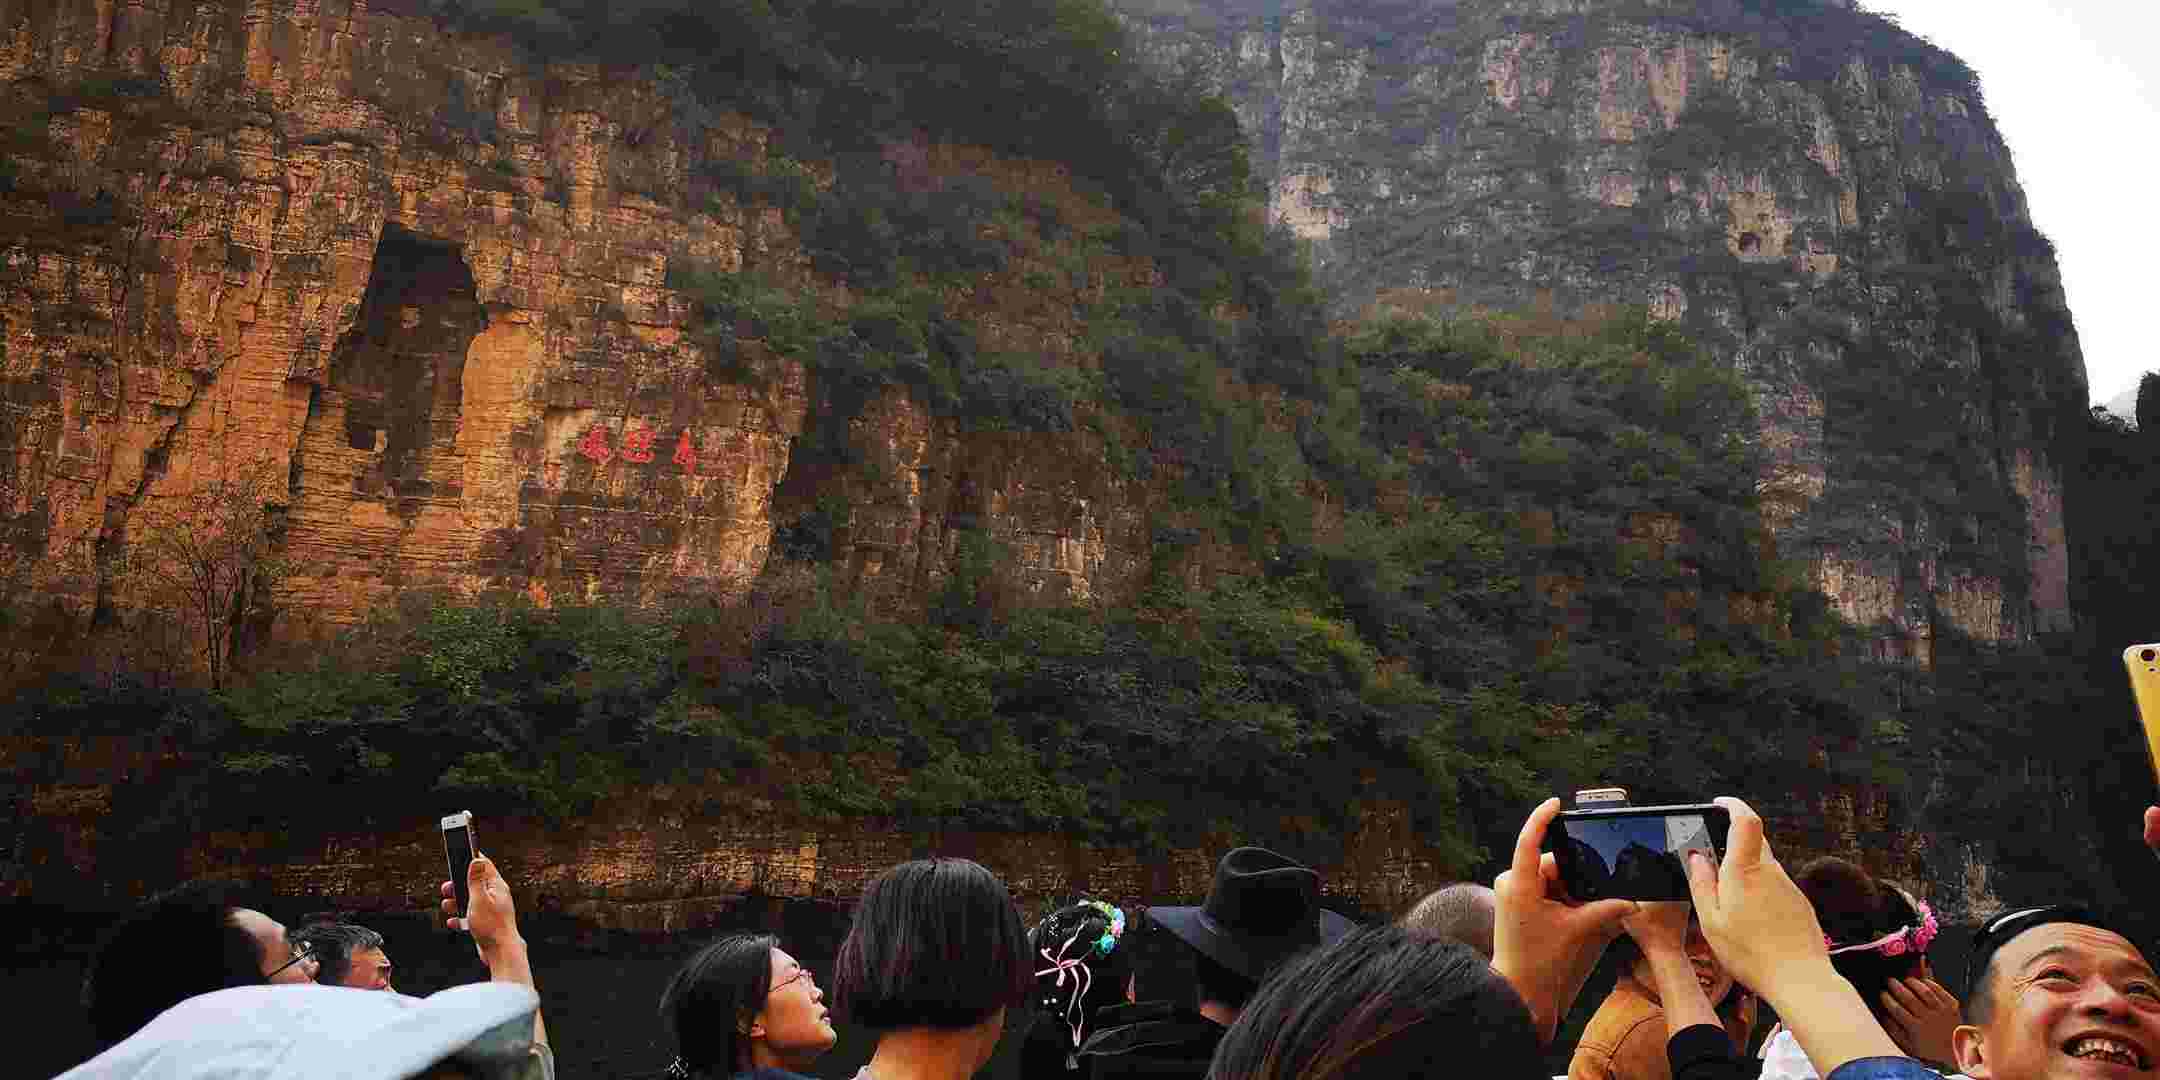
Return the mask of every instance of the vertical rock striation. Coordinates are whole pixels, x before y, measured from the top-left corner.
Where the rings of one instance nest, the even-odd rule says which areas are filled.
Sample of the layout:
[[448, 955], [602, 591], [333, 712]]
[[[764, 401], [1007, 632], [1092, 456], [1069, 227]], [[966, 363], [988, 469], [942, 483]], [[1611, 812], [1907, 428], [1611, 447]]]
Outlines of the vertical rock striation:
[[1250, 133], [1275, 216], [1310, 241], [1321, 268], [1355, 304], [1421, 289], [1448, 303], [1489, 306], [1639, 304], [1684, 323], [1755, 382], [1773, 468], [1762, 482], [1782, 552], [1807, 561], [1843, 615], [1876, 631], [1876, 656], [1928, 665], [1938, 636], [2012, 643], [2069, 623], [2059, 470], [2049, 451], [2057, 418], [2084, 407], [2084, 371], [2050, 246], [2033, 227], [2005, 145], [1988, 118], [1969, 69], [1882, 19], [1830, 0], [1290, 0], [1269, 4], [1124, 0], [1115, 6], [1150, 54], [1229, 98]]

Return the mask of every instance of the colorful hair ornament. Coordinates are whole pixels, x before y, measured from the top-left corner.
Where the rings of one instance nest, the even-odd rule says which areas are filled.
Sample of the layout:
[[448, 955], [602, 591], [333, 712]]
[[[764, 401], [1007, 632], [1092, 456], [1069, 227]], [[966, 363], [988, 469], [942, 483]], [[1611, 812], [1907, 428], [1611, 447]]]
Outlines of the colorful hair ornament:
[[1824, 941], [1831, 955], [1857, 951], [1880, 951], [1884, 956], [1895, 957], [1910, 953], [1921, 954], [1925, 952], [1936, 936], [1939, 928], [1935, 915], [1925, 902], [1915, 900], [1915, 906], [1920, 917], [1918, 921], [1869, 942], [1839, 947], [1825, 934]]
[[1097, 951], [1102, 954], [1107, 955], [1114, 949], [1126, 928], [1126, 919], [1122, 909], [1103, 901], [1090, 900], [1083, 902], [1083, 906], [1093, 908], [1104, 916], [1107, 926], [1105, 933], [1094, 943]]

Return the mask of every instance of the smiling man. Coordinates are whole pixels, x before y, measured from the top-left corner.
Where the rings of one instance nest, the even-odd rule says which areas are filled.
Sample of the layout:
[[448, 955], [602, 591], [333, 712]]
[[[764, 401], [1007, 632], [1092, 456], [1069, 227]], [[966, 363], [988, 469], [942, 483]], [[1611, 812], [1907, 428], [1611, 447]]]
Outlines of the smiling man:
[[2088, 910], [2070, 905], [2008, 912], [1984, 923], [1974, 940], [1965, 1005], [1967, 1024], [1956, 1029], [1954, 1044], [1960, 1071], [1975, 1080], [2066, 1080], [2085, 1077], [2130, 1080], [2160, 1076], [2160, 979], [2137, 947]]

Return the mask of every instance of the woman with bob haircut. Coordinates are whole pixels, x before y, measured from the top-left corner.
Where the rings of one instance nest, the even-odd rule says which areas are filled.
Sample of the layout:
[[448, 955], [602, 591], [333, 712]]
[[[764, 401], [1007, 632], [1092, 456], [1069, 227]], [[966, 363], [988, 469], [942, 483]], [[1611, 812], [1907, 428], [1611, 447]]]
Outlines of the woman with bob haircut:
[[678, 1050], [665, 1075], [674, 1080], [801, 1080], [793, 1070], [806, 1069], [838, 1040], [814, 977], [770, 935], [738, 934], [724, 937], [699, 950], [678, 970], [663, 992], [660, 1008], [662, 1020]]
[[1474, 1061], [1477, 1075], [1531, 1077], [1543, 1074], [1540, 1040], [1527, 1005], [1509, 982], [1468, 945], [1413, 934], [1392, 923], [1356, 929], [1338, 942], [1300, 955], [1271, 976], [1222, 1038], [1209, 1073], [1210, 1080], [1315, 1080], [1350, 1076], [1393, 1077], [1458, 1075]]
[[848, 1018], [880, 1034], [871, 1060], [856, 1075], [856, 1080], [965, 1080], [989, 1061], [1001, 1035], [1007, 1009], [1025, 1001], [1034, 982], [1025, 928], [1004, 884], [986, 868], [966, 859], [934, 858], [897, 864], [869, 882], [835, 960], [835, 995]]

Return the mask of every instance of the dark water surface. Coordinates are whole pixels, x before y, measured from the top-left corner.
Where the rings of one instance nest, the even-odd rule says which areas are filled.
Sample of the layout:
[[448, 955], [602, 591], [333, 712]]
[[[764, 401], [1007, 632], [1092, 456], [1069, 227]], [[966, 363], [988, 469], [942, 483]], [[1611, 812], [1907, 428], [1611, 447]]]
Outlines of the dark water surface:
[[[718, 935], [739, 929], [777, 932], [785, 948], [809, 966], [829, 995], [831, 962], [846, 928], [846, 913], [838, 906], [808, 902], [742, 904], [714, 928], [664, 935], [591, 930], [563, 918], [521, 916], [550, 1039], [564, 1080], [656, 1077], [669, 1060], [656, 1010], [665, 981], [688, 956]], [[8, 1076], [50, 1077], [82, 1061], [89, 1051], [89, 1032], [78, 1001], [83, 973], [100, 934], [118, 918], [117, 912], [86, 913], [30, 903], [0, 906], [6, 962], [0, 966], [0, 1001], [9, 1001], [18, 1029], [38, 1036], [11, 1040]], [[484, 981], [487, 975], [468, 938], [437, 928], [424, 914], [364, 916], [357, 921], [384, 933], [398, 991], [421, 996], [462, 983]], [[868, 1060], [874, 1043], [868, 1031], [840, 1023], [838, 1043], [812, 1073], [844, 1080]], [[1019, 1043], [1030, 1017], [1015, 1011], [994, 1060], [979, 1076], [996, 1080], [1016, 1080]], [[326, 905], [271, 903], [268, 913], [290, 924]]]

